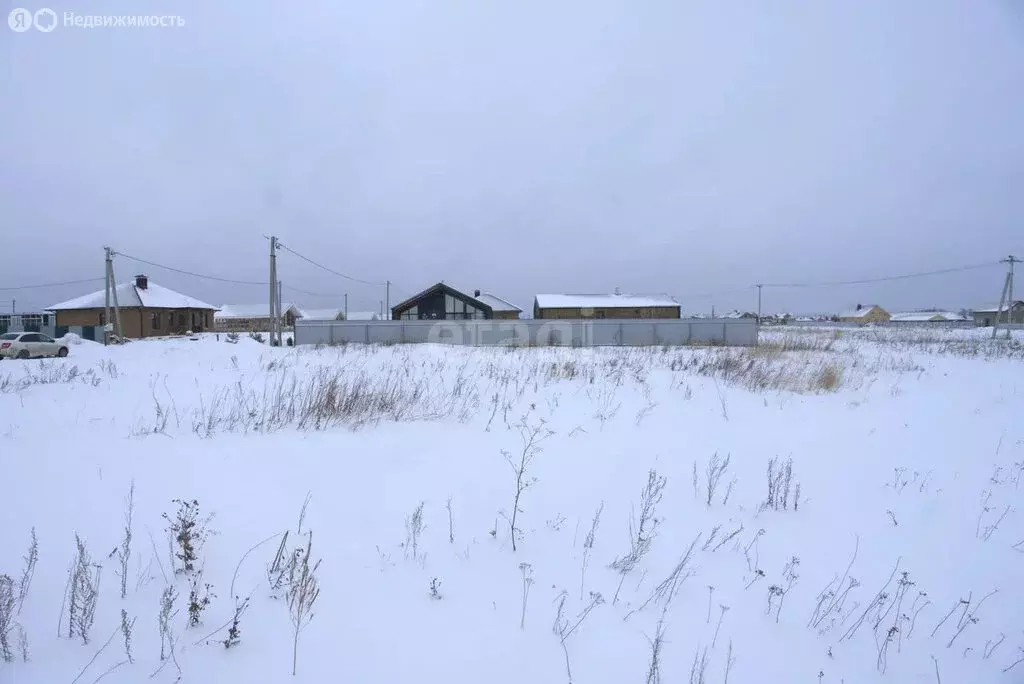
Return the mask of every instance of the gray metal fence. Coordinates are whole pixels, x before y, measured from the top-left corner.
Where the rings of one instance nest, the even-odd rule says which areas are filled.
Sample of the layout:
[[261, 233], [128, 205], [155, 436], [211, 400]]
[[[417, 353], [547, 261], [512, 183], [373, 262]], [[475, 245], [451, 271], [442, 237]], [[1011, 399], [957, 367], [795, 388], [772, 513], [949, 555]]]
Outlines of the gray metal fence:
[[492, 345], [553, 346], [640, 346], [710, 344], [748, 346], [757, 344], [758, 325], [754, 319], [561, 320], [471, 320], [421, 321], [320, 321], [299, 319], [295, 326], [295, 345], [362, 343], [370, 344], [433, 343], [484, 346]]

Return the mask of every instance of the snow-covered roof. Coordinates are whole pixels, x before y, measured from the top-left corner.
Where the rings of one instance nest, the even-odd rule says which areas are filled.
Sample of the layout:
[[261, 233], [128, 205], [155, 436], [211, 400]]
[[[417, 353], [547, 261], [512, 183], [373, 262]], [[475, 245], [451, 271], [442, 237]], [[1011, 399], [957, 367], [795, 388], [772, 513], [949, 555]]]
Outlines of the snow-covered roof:
[[350, 311], [346, 316], [346, 320], [353, 321], [371, 321], [380, 319], [380, 315], [378, 312], [370, 311]]
[[942, 311], [926, 311], [924, 312], [909, 312], [893, 314], [891, 317], [891, 321], [902, 322], [946, 321], [964, 321], [968, 319], [958, 313]]
[[542, 309], [557, 308], [636, 308], [659, 307], [680, 307], [679, 303], [666, 294], [537, 294], [536, 299], [537, 306]]
[[[216, 319], [238, 319], [261, 318], [269, 318], [269, 301], [261, 304], [227, 304], [223, 305], [215, 316]], [[297, 315], [299, 310], [295, 303], [281, 303], [282, 312], [294, 311]]]
[[[159, 285], [149, 280], [146, 289], [138, 288], [134, 280], [116, 285], [117, 303], [120, 308], [194, 309], [219, 310], [217, 307]], [[90, 294], [47, 307], [47, 311], [93, 309], [105, 308], [106, 299], [105, 289], [101, 289]], [[110, 303], [114, 303], [113, 295]]]
[[508, 301], [489, 293], [481, 293], [480, 295], [473, 298], [491, 307], [492, 311], [514, 311], [521, 312], [522, 309]]
[[301, 318], [307, 320], [334, 320], [338, 318], [339, 314], [343, 314], [343, 309], [339, 308], [329, 308], [327, 309], [301, 309], [299, 312]]
[[879, 305], [870, 304], [868, 305], [862, 305], [862, 308], [858, 310], [852, 310], [840, 315], [841, 318], [859, 318], [867, 316], [872, 310]]
[[[982, 307], [973, 309], [974, 312], [979, 313], [996, 313], [998, 306], [998, 302], [988, 304]], [[1016, 300], [1012, 303], [1014, 307], [1019, 306], [1024, 306], [1024, 301], [1020, 300]], [[1003, 312], [1013, 307], [1009, 307], [1007, 303], [1003, 303]]]

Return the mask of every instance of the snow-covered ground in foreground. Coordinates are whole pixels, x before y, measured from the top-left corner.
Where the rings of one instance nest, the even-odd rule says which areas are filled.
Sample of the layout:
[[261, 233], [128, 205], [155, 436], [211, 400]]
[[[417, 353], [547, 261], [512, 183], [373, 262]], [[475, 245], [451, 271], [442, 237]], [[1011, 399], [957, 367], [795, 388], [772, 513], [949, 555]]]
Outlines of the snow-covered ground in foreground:
[[[814, 330], [765, 330], [758, 349], [476, 349], [422, 346], [273, 349], [250, 340], [155, 340], [108, 348], [82, 342], [68, 359], [0, 363], [0, 449], [3, 483], [0, 517], [0, 615], [6, 586], [14, 612], [5, 628], [11, 663], [0, 660], [0, 682], [366, 682], [612, 683], [637, 682], [1024, 682], [1024, 553], [1024, 345], [988, 342], [985, 331]], [[298, 641], [297, 677], [291, 678], [294, 642], [285, 586], [273, 592], [267, 573], [287, 530], [287, 550], [311, 537], [320, 593]], [[167, 527], [179, 508], [173, 499], [195, 500], [209, 532], [194, 563], [213, 596], [197, 627], [188, 626], [191, 575], [176, 573]], [[101, 581], [87, 644], [69, 634], [70, 593], [80, 605], [97, 573]], [[125, 599], [119, 594], [126, 497], [135, 483]], [[170, 583], [178, 597], [166, 622], [173, 645], [161, 662], [160, 598]], [[93, 560], [74, 591], [67, 589], [77, 533]], [[39, 554], [23, 603], [19, 598], [32, 529]], [[513, 543], [510, 521], [523, 449], [527, 457]], [[664, 487], [647, 517], [641, 500], [647, 483]], [[223, 646], [235, 611], [246, 599], [232, 648]], [[777, 478], [770, 507], [768, 466], [777, 474], [791, 460], [791, 479]], [[708, 501], [708, 475], [715, 456], [725, 466]], [[128, 663], [121, 612], [133, 625]], [[423, 532], [414, 534], [420, 504]]]

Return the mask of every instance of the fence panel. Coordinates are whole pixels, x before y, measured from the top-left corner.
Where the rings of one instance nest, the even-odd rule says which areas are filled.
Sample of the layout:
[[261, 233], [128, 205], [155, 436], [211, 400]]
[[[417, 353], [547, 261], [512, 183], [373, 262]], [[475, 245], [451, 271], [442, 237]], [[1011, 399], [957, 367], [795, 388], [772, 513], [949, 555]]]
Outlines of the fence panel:
[[382, 344], [423, 343], [481, 346], [521, 345], [528, 346], [640, 346], [706, 344], [748, 346], [757, 344], [758, 325], [753, 319], [628, 319], [622, 320], [530, 320], [504, 321], [489, 320], [413, 321], [297, 321], [295, 328], [296, 345], [361, 343]]

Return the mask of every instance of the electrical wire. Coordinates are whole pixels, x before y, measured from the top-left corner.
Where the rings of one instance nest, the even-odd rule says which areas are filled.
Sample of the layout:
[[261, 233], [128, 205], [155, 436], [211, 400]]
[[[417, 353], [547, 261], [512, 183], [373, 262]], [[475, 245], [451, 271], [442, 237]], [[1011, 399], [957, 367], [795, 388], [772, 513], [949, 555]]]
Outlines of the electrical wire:
[[224, 278], [197, 273], [164, 265], [129, 255], [122, 252], [113, 252], [116, 256], [121, 256], [134, 261], [177, 273], [210, 280], [234, 284], [245, 285], [262, 286], [269, 287], [269, 282], [244, 281]]
[[864, 279], [840, 281], [828, 281], [816, 283], [792, 283], [774, 284], [764, 283], [762, 287], [777, 288], [808, 288], [876, 283], [932, 276], [999, 266], [1001, 262], [987, 262], [985, 263], [932, 271], [881, 277]]
[[319, 263], [278, 242], [277, 246], [282, 249], [311, 264], [323, 270], [348, 280], [355, 282], [372, 286], [379, 286], [384, 287], [388, 283], [370, 281], [359, 279], [334, 270]]
[[86, 279], [44, 284], [19, 286], [17, 287], [4, 287], [0, 288], [0, 291], [11, 291], [22, 290], [39, 289], [64, 286], [81, 284], [104, 281], [104, 278], [92, 278], [90, 279]]

